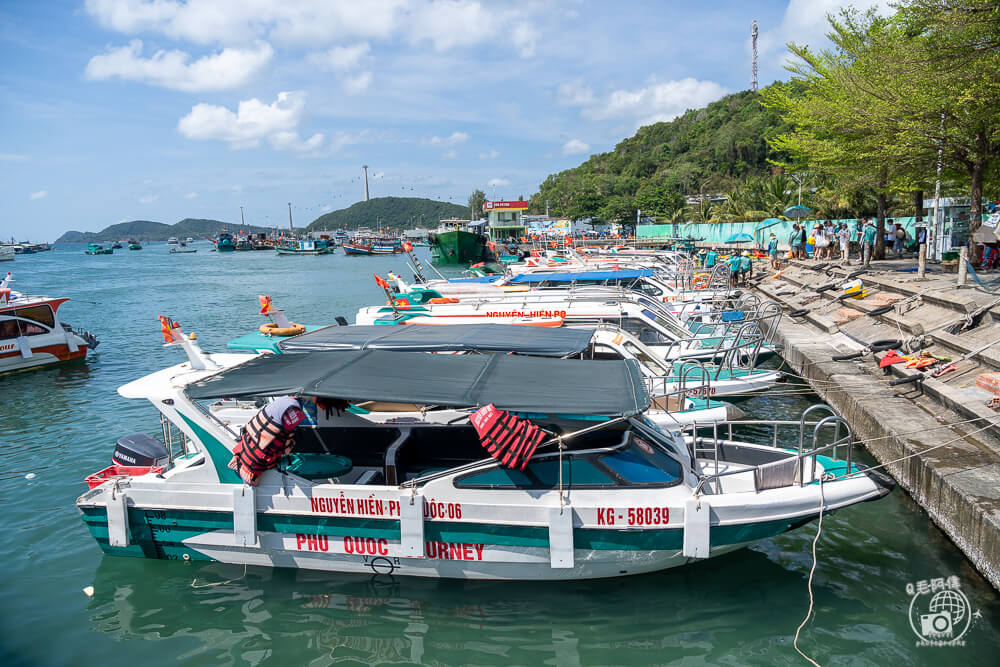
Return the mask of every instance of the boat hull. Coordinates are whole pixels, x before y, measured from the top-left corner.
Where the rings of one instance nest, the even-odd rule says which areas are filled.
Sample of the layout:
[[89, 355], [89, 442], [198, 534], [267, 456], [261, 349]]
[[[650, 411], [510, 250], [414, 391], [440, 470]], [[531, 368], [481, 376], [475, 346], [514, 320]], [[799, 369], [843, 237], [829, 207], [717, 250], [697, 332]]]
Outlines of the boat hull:
[[[64, 344], [47, 345], [31, 349], [32, 356], [24, 357], [19, 350], [0, 352], [0, 376], [10, 373], [14, 373], [85, 360], [88, 349], [85, 344], [75, 351], [70, 350], [69, 346]], [[8, 346], [0, 345], [0, 350]]]
[[475, 263], [483, 260], [483, 244], [479, 235], [474, 233], [460, 230], [453, 230], [435, 234], [432, 240], [432, 257], [435, 262], [447, 264], [464, 264]]

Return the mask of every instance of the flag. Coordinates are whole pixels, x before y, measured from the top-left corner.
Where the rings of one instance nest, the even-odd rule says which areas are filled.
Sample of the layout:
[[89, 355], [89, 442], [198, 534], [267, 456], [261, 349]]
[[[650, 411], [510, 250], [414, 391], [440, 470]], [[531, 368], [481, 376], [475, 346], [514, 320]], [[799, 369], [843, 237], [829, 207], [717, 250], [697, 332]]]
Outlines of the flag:
[[259, 302], [261, 307], [260, 314], [265, 315], [271, 313], [271, 307], [272, 301], [271, 297], [263, 295], [258, 295]]
[[412, 244], [408, 242], [404, 242], [402, 245], [403, 250], [408, 253], [412, 251], [414, 249], [413, 248]]
[[387, 281], [376, 274], [372, 273], [375, 279], [376, 284], [386, 290], [390, 290], [390, 286]]
[[488, 404], [471, 415], [470, 420], [479, 435], [481, 443], [491, 456], [506, 468], [523, 470], [539, 444], [544, 439], [546, 432], [526, 419], [519, 418], [506, 411], [497, 409], [493, 404]]
[[161, 331], [165, 343], [172, 343], [177, 342], [173, 334], [172, 329], [179, 328], [179, 323], [174, 322], [172, 327], [168, 318], [158, 314], [158, 318], [161, 324]]

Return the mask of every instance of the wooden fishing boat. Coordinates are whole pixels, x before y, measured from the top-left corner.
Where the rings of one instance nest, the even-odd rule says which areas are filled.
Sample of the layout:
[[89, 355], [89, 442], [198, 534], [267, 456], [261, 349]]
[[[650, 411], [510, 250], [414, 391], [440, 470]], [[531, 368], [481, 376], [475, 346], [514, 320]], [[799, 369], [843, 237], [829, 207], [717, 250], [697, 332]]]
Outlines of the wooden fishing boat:
[[[529, 358], [516, 355], [442, 355], [374, 350], [254, 356], [204, 353], [176, 327], [169, 335], [189, 353], [187, 361], [124, 385], [118, 392], [126, 398], [147, 399], [162, 414], [164, 443], [141, 433], [119, 443], [113, 465], [87, 478], [91, 487], [75, 502], [94, 539], [109, 554], [359, 573], [471, 579], [567, 580], [622, 576], [665, 569], [726, 553], [796, 528], [826, 513], [886, 495], [893, 486], [887, 478], [852, 462], [847, 422], [830, 415], [814, 429], [836, 425], [845, 440], [801, 442], [798, 450], [741, 442], [684, 438], [654, 427], [641, 414], [651, 405], [635, 363]], [[242, 428], [267, 405], [288, 403], [287, 394], [297, 397], [309, 418], [295, 427], [292, 455], [248, 484], [230, 467]], [[374, 424], [356, 409], [385, 412], [431, 405], [465, 410], [465, 417], [448, 425], [401, 417]], [[512, 449], [521, 432], [530, 432], [535, 449]]]

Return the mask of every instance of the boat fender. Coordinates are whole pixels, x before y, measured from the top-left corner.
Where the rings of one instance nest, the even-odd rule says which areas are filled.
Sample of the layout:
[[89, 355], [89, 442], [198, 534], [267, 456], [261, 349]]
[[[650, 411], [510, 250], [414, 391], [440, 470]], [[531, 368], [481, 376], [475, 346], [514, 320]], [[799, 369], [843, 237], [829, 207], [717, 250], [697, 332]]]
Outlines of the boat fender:
[[711, 510], [708, 500], [703, 497], [693, 497], [685, 500], [684, 507], [683, 540], [683, 556], [690, 558], [704, 559], [710, 557], [710, 518]]
[[873, 317], [887, 313], [893, 310], [893, 305], [887, 305], [875, 309], [867, 313], [868, 316]]
[[334, 319], [338, 326], [348, 326], [348, 321], [342, 316], [336, 316]]
[[294, 431], [306, 416], [297, 400], [289, 396], [277, 399], [260, 410], [247, 424], [242, 430], [240, 440], [234, 449], [234, 455], [228, 466], [239, 473], [242, 479], [248, 484], [256, 486], [259, 481], [260, 475], [276, 466], [280, 458], [292, 450], [295, 443]]
[[796, 318], [804, 317], [806, 315], [810, 312], [809, 309], [804, 308], [800, 309], [794, 310], [789, 313], [789, 317]]
[[869, 346], [872, 352], [879, 352], [894, 348], [899, 348], [901, 345], [901, 341], [897, 339], [882, 339], [874, 342]]

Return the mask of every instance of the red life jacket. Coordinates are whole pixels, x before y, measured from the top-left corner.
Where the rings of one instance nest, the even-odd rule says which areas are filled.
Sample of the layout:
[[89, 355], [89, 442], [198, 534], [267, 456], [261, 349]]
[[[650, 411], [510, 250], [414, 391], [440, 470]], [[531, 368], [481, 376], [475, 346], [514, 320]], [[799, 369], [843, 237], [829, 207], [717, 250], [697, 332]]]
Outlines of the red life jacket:
[[283, 415], [281, 421], [273, 420], [262, 408], [241, 431], [241, 439], [234, 449], [234, 455], [229, 464], [230, 468], [238, 472], [243, 480], [250, 485], [257, 485], [260, 475], [276, 466], [280, 458], [292, 450], [295, 443], [294, 430], [306, 417], [299, 408], [291, 407]]

